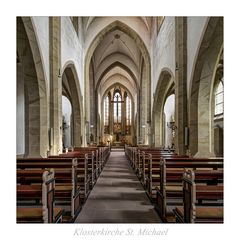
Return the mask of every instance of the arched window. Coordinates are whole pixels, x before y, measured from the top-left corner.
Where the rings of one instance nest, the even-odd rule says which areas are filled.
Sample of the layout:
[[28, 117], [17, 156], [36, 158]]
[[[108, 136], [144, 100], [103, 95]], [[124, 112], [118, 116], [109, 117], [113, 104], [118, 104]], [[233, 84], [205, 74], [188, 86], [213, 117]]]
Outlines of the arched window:
[[131, 134], [131, 125], [132, 119], [131, 120], [132, 109], [132, 105], [131, 100], [127, 95], [126, 100], [126, 134]]
[[109, 96], [106, 96], [104, 100], [104, 133], [109, 133], [109, 103], [110, 101]]
[[121, 123], [121, 104], [122, 98], [119, 92], [116, 92], [114, 96], [114, 123]]
[[70, 100], [66, 97], [62, 95], [62, 132], [62, 136], [63, 148], [68, 148], [72, 146], [73, 139], [72, 138], [73, 129], [71, 128], [74, 126], [71, 126], [72, 118], [72, 106]]
[[223, 82], [221, 81], [220, 80], [216, 87], [215, 94], [215, 115], [218, 115], [223, 114], [224, 106], [224, 97], [223, 86]]

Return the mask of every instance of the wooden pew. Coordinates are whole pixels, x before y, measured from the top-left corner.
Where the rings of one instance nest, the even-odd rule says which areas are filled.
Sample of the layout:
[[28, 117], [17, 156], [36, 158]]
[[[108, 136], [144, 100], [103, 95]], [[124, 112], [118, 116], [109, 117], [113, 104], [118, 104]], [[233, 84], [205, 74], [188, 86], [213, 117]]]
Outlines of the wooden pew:
[[[59, 158], [21, 158], [17, 160], [17, 170], [40, 170], [45, 169], [54, 168], [55, 172], [56, 179], [55, 186], [55, 195], [56, 205], [60, 205], [65, 204], [70, 205], [70, 211], [65, 211], [63, 218], [63, 221], [67, 222], [71, 222], [75, 220], [80, 211], [82, 207], [83, 201], [84, 199], [80, 196], [81, 191], [80, 184], [78, 180], [78, 163], [77, 159]], [[37, 180], [36, 176], [27, 176], [28, 179], [21, 177], [16, 179], [26, 182], [32, 177], [32, 181], [35, 181], [35, 184], [40, 183]]]
[[[176, 218], [177, 223], [223, 223], [223, 185], [219, 185], [213, 186], [209, 185], [203, 186], [196, 184], [196, 171], [188, 169], [183, 173], [183, 207], [176, 207], [174, 211]], [[217, 204], [217, 206], [207, 205], [206, 202], [203, 206], [203, 199], [210, 200], [208, 199], [219, 201], [217, 200], [222, 200], [222, 205]], [[201, 197], [201, 204], [197, 201]], [[209, 171], [210, 177], [213, 171]]]
[[[161, 148], [137, 147], [133, 147], [125, 145], [125, 154], [128, 159], [129, 160], [132, 167], [135, 171], [139, 179], [145, 188], [147, 184], [146, 180], [150, 177], [146, 175], [150, 174], [149, 173], [149, 169], [151, 169], [156, 166], [156, 162], [157, 164], [157, 169], [159, 166], [159, 162], [161, 157], [164, 156], [173, 156], [177, 155], [177, 154], [168, 149], [166, 150]], [[151, 159], [152, 161], [150, 165], [149, 163], [149, 154], [151, 154]], [[148, 180], [148, 184], [149, 186], [149, 182]]]
[[[54, 155], [50, 156], [46, 158], [48, 162], [47, 164], [51, 164], [51, 162], [56, 163], [62, 163], [67, 162], [66, 164], [72, 163], [72, 159], [76, 158], [78, 163], [77, 172], [78, 184], [79, 182], [80, 186], [81, 190], [80, 189], [81, 197], [81, 202], [84, 202], [87, 198], [90, 192], [90, 187], [92, 179], [92, 171], [89, 166], [92, 164], [92, 159], [91, 155], [89, 159], [88, 154], [84, 153], [80, 154], [76, 154], [73, 152], [69, 152], [68, 154]], [[42, 159], [43, 158], [32, 158], [32, 161], [41, 163]]]
[[135, 162], [135, 155], [137, 147], [127, 146], [125, 146], [125, 154], [131, 165], [134, 170]]
[[[167, 222], [173, 220], [172, 217], [173, 216], [172, 212], [169, 212], [167, 206], [171, 205], [172, 206], [179, 204], [179, 199], [182, 199], [182, 176], [185, 168], [198, 169], [200, 168], [202, 170], [196, 170], [197, 181], [203, 183], [210, 185], [215, 185], [223, 182], [223, 161], [219, 161], [219, 159], [196, 158], [180, 159], [182, 158], [174, 159], [166, 159], [168, 158], [160, 160], [160, 186], [156, 188], [157, 193], [156, 196], [156, 208], [159, 213], [162, 220]], [[213, 170], [211, 176], [209, 174], [209, 169]], [[201, 200], [199, 197], [199, 201]]]
[[132, 167], [138, 175], [141, 175], [143, 166], [142, 159], [143, 153], [147, 154], [148, 153], [160, 155], [161, 154], [171, 154], [172, 152], [173, 151], [162, 149], [163, 148], [158, 148], [140, 147], [134, 147], [126, 145], [125, 146], [125, 154], [128, 160], [129, 160]]
[[[181, 162], [185, 162], [185, 161], [189, 162], [193, 162], [196, 161], [196, 158], [188, 157], [190, 156], [170, 155], [162, 155], [153, 160], [152, 160], [150, 155], [149, 157], [149, 171], [146, 180], [147, 187], [149, 196], [153, 198], [154, 198], [155, 194], [155, 193], [154, 189], [158, 186], [160, 186], [160, 162], [163, 158], [164, 159], [168, 162], [174, 161], [173, 162], [177, 161], [178, 162], [178, 165], [175, 167], [181, 167], [179, 164], [181, 164]], [[223, 162], [223, 159], [221, 158], [214, 158], [210, 160], [213, 162]], [[204, 162], [208, 162], [210, 161], [208, 158], [201, 158], [203, 168], [205, 168], [204, 163]], [[197, 160], [200, 162], [200, 159]]]
[[92, 189], [95, 184], [97, 179], [100, 174], [101, 165], [100, 160], [100, 153], [98, 149], [96, 148], [74, 148], [74, 151], [72, 152], [76, 157], [80, 155], [80, 156], [84, 154], [88, 154], [89, 155], [88, 168], [90, 172], [89, 172], [91, 175], [91, 180], [90, 184]]
[[90, 189], [92, 189], [96, 181], [97, 176], [96, 173], [96, 169], [94, 166], [94, 160], [95, 156], [93, 151], [86, 151], [80, 152], [76, 151], [72, 151], [64, 154], [61, 154], [57, 156], [48, 156], [51, 158], [65, 158], [69, 159], [73, 158], [77, 158], [79, 165], [79, 169], [78, 167], [79, 173], [78, 177], [80, 178], [80, 182], [83, 183], [82, 188], [83, 186], [85, 198], [87, 198], [88, 194], [90, 193]]
[[80, 151], [78, 152], [87, 151], [94, 151], [96, 156], [96, 162], [95, 160], [97, 167], [97, 177], [98, 177], [103, 169], [104, 166], [110, 155], [110, 148], [109, 146], [107, 147], [76, 147], [75, 146], [74, 151]]
[[[28, 206], [30, 205], [21, 206], [17, 205], [16, 213], [17, 219], [17, 223], [58, 223], [62, 222], [62, 216], [63, 212], [61, 208], [56, 208], [54, 200], [55, 186], [54, 169], [49, 169], [51, 170], [38, 171], [38, 173], [34, 172], [34, 178], [42, 178], [42, 184], [38, 185], [17, 185], [17, 202], [20, 198], [29, 199], [27, 200], [34, 199], [36, 195], [37, 197], [41, 198], [41, 204], [38, 206]], [[28, 176], [32, 175], [32, 170], [25, 171], [25, 176], [28, 171]], [[29, 177], [27, 181], [30, 181]]]
[[184, 160], [185, 159], [189, 157], [187, 156], [178, 155], [174, 153], [163, 152], [163, 153], [157, 155], [155, 154], [145, 154], [145, 160], [144, 158], [145, 164], [145, 175], [144, 173], [145, 181], [145, 185], [148, 196], [154, 201], [155, 201], [156, 196], [156, 192], [155, 187], [160, 185], [160, 173], [159, 168], [161, 159], [163, 158], [168, 159], [166, 158], [173, 159], [182, 159], [184, 156]]
[[[146, 151], [148, 152], [143, 152], [142, 157], [142, 161], [140, 165], [140, 171], [141, 175], [140, 178], [142, 181], [144, 186], [147, 188], [152, 181], [152, 176], [156, 173], [156, 169], [158, 174], [159, 164], [159, 163], [162, 157], [166, 157], [164, 158], [171, 157], [178, 158], [183, 157], [176, 154], [177, 153], [162, 151], [163, 152], [158, 152]], [[188, 156], [183, 156], [186, 157]]]

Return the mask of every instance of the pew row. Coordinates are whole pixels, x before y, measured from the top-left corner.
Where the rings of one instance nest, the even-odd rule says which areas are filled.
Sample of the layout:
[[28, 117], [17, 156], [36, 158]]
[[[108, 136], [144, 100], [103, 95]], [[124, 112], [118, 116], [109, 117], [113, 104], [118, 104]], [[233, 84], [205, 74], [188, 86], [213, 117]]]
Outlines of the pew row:
[[[38, 206], [25, 205], [25, 206], [17, 206], [16, 213], [17, 219], [17, 223], [62, 223], [63, 209], [55, 207], [54, 197], [55, 191], [55, 184], [54, 169], [49, 170], [45, 170], [37, 173], [35, 173], [35, 177], [42, 179], [42, 184], [38, 185], [17, 185], [17, 201], [21, 198], [34, 199], [36, 195], [41, 199], [41, 204]], [[27, 170], [30, 175], [32, 170]]]
[[[62, 162], [66, 161], [68, 162], [75, 158], [78, 162], [78, 173], [77, 177], [81, 187], [81, 194], [86, 201], [91, 189], [95, 183], [95, 177], [93, 165], [93, 158], [94, 156], [92, 152], [90, 154], [86, 153], [70, 152], [71, 153], [61, 154], [56, 156], [54, 155], [48, 157], [48, 159], [55, 159], [56, 162]], [[50, 160], [53, 161], [55, 160]]]
[[[184, 199], [183, 207], [175, 207], [174, 211], [176, 218], [176, 222], [181, 223], [223, 223], [223, 218], [224, 220], [223, 213], [223, 185], [219, 186], [202, 186], [197, 183], [197, 172], [192, 170], [188, 169], [183, 173], [183, 201]], [[203, 200], [209, 200], [209, 198], [213, 198], [216, 200], [221, 200], [222, 204], [214, 206], [207, 204], [202, 204]], [[197, 202], [200, 197], [202, 199], [201, 203]], [[213, 171], [209, 171], [209, 175], [211, 175]]]
[[[81, 190], [78, 175], [78, 163], [77, 159], [48, 158], [22, 158], [17, 160], [17, 178], [18, 184], [26, 185], [32, 185], [36, 186], [40, 184], [40, 180], [37, 176], [37, 172], [41, 172], [42, 170], [47, 169], [54, 168], [56, 180], [55, 181], [55, 204], [59, 206], [65, 205], [70, 207], [70, 210], [64, 211], [63, 220], [65, 222], [73, 222], [79, 213], [82, 207], [83, 202], [83, 198], [81, 195]], [[20, 194], [18, 200], [26, 201], [28, 199], [23, 199]], [[35, 198], [37, 204], [40, 200], [37, 194]]]
[[[217, 186], [223, 184], [223, 162], [216, 159], [199, 158], [177, 159], [162, 159], [160, 162], [160, 179], [159, 183], [160, 185], [156, 187], [156, 208], [161, 218], [164, 222], [168, 222], [175, 221], [173, 213], [171, 210], [171, 206], [181, 205], [183, 200], [182, 199], [182, 176], [184, 172], [185, 168], [191, 169], [195, 169], [196, 173], [196, 180], [204, 186]], [[211, 196], [209, 191], [209, 193], [209, 200], [214, 200], [215, 195]], [[203, 201], [199, 194], [198, 199], [199, 203]], [[211, 174], [209, 174], [209, 170], [211, 170]]]

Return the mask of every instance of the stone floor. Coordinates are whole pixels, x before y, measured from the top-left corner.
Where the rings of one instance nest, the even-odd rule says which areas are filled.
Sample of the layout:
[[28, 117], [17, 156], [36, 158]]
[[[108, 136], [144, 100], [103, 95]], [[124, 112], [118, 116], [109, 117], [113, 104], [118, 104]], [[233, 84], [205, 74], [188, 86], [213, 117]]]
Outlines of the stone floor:
[[96, 184], [89, 196], [82, 210], [74, 223], [160, 223], [161, 221], [154, 209], [153, 205], [150, 202], [143, 188], [130, 166], [123, 151], [112, 151], [109, 159]]

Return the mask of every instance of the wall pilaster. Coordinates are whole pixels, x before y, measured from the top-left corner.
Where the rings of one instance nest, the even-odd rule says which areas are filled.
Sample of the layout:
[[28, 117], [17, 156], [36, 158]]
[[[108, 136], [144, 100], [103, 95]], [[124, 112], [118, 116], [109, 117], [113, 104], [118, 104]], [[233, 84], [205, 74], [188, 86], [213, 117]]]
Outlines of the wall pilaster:
[[62, 91], [61, 67], [61, 17], [49, 17], [49, 37], [50, 69], [50, 126], [52, 134], [52, 142], [50, 148], [50, 154], [58, 154], [62, 149]]

